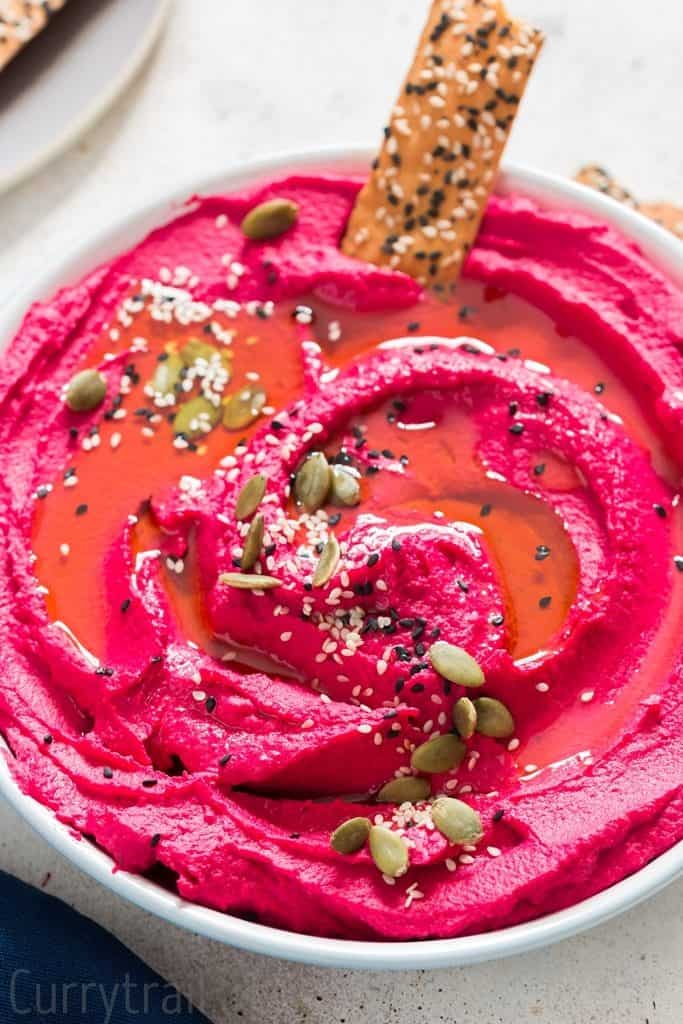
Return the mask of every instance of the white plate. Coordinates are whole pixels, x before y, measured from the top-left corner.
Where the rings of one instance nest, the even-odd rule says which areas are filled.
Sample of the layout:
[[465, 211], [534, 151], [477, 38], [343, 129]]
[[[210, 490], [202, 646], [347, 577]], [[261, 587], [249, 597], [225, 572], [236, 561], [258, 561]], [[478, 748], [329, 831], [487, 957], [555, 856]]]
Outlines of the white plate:
[[[366, 942], [317, 938], [263, 926], [190, 903], [143, 878], [114, 869], [111, 858], [86, 840], [76, 838], [51, 812], [21, 792], [13, 780], [5, 759], [0, 756], [0, 792], [32, 827], [77, 866], [115, 892], [160, 917], [205, 936], [255, 952], [325, 966], [377, 969], [429, 968], [469, 964], [528, 951], [568, 937], [603, 922], [646, 899], [683, 874], [683, 841], [625, 880], [572, 907], [520, 925], [480, 935], [418, 942]], [[197, 185], [196, 181], [140, 210], [80, 245], [56, 267], [38, 277], [29, 290], [0, 312], [0, 345], [13, 337], [30, 300], [51, 296], [58, 287], [73, 282], [95, 265], [136, 242], [144, 233], [173, 217], [189, 194], [236, 189], [253, 180], [286, 170], [304, 169], [350, 171], [369, 166], [370, 150], [359, 147], [339, 147], [300, 154], [286, 154], [219, 174]], [[584, 211], [614, 225], [640, 245], [650, 258], [683, 286], [683, 245], [663, 229], [610, 198], [569, 181], [524, 168], [508, 166], [500, 178], [498, 191], [516, 191], [537, 199], [543, 206]]]
[[34, 172], [82, 135], [107, 109], [128, 84], [148, 54], [159, 33], [171, 0], [69, 0], [64, 9], [55, 14], [50, 24], [0, 74], [0, 192], [7, 190]]

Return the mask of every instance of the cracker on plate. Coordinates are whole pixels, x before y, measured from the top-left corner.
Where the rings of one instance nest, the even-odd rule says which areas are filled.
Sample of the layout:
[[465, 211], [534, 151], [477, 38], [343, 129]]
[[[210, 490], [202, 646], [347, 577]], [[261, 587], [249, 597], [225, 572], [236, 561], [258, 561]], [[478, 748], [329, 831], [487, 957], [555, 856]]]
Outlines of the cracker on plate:
[[53, 13], [63, 7], [66, 0], [0, 0], [0, 71], [10, 62], [13, 57], [45, 27]]

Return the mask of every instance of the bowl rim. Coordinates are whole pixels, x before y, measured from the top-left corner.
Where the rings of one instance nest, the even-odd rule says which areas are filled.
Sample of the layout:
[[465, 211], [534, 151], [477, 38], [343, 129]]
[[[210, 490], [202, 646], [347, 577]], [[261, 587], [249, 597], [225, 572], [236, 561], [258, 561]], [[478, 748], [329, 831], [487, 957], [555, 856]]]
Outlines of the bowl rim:
[[[683, 874], [683, 840], [619, 883], [570, 907], [524, 923], [486, 933], [443, 939], [394, 942], [321, 938], [251, 922], [189, 902], [146, 879], [116, 868], [109, 855], [91, 844], [55, 816], [52, 811], [21, 791], [9, 770], [10, 754], [2, 743], [4, 756], [0, 756], [0, 794], [37, 833], [80, 869], [123, 898], [169, 922], [198, 934], [248, 951], [319, 966], [373, 969], [412, 969], [467, 965], [531, 951], [577, 934], [606, 921], [650, 897]], [[186, 204], [188, 196], [236, 188], [283, 171], [347, 172], [366, 167], [374, 150], [366, 145], [337, 145], [301, 151], [283, 152], [251, 162], [235, 164], [197, 184], [196, 180], [141, 204], [129, 214], [72, 245], [67, 256], [57, 259], [0, 309], [0, 346], [14, 335], [31, 300], [49, 297], [59, 286], [71, 282], [176, 215]], [[495, 191], [503, 194], [513, 191], [527, 195], [544, 206], [584, 212], [614, 226], [629, 238], [676, 283], [683, 286], [683, 244], [658, 225], [610, 197], [560, 177], [515, 164], [505, 164]]]

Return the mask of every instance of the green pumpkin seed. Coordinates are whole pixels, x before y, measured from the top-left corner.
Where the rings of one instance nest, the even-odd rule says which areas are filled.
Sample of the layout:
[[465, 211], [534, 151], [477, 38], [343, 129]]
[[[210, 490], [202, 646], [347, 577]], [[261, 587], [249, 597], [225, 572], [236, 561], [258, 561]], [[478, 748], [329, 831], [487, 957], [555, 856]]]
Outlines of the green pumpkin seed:
[[178, 353], [170, 353], [167, 358], [158, 362], [153, 376], [150, 383], [154, 392], [165, 397], [176, 396], [181, 378], [181, 373], [184, 367], [183, 361]]
[[173, 420], [173, 432], [177, 435], [181, 434], [187, 439], [194, 439], [202, 437], [215, 427], [220, 420], [221, 412], [220, 408], [202, 396], [197, 396], [182, 404]]
[[515, 731], [515, 723], [512, 715], [506, 706], [500, 701], [494, 698], [482, 697], [474, 701], [477, 717], [477, 732], [488, 737], [502, 739], [512, 736]]
[[462, 761], [466, 752], [466, 747], [459, 738], [451, 733], [447, 733], [429, 740], [416, 748], [413, 752], [411, 758], [411, 765], [414, 770], [430, 774], [434, 774], [446, 772], [458, 766]]
[[267, 575], [253, 574], [234, 572], [227, 572], [219, 576], [219, 582], [237, 589], [254, 590], [264, 590], [273, 589], [281, 585], [281, 580]]
[[330, 499], [334, 504], [349, 507], [357, 505], [360, 500], [360, 484], [358, 479], [347, 469], [341, 466], [335, 465], [331, 468], [331, 484]]
[[383, 874], [393, 878], [399, 877], [407, 871], [409, 863], [409, 853], [407, 845], [402, 837], [395, 832], [382, 826], [372, 826], [369, 835], [370, 852], [376, 866]]
[[332, 834], [330, 842], [333, 849], [340, 854], [349, 855], [354, 853], [361, 849], [367, 842], [371, 827], [371, 823], [367, 817], [356, 817], [347, 820], [338, 826]]
[[265, 494], [266, 484], [266, 477], [262, 474], [254, 474], [244, 485], [241, 489], [237, 498], [235, 506], [235, 517], [239, 522], [248, 519], [256, 510], [260, 504]]
[[334, 534], [330, 533], [321, 553], [319, 560], [312, 579], [312, 583], [314, 587], [320, 587], [325, 585], [333, 576], [337, 568], [340, 557], [340, 550], [338, 542]]
[[326, 500], [330, 490], [332, 478], [331, 469], [325, 455], [321, 452], [314, 452], [305, 461], [298, 470], [295, 480], [295, 496], [297, 500], [308, 512], [313, 513], [322, 507]]
[[259, 416], [266, 402], [266, 393], [259, 387], [244, 387], [227, 399], [223, 405], [223, 426], [229, 430], [241, 430], [251, 425]]
[[107, 385], [105, 377], [98, 371], [94, 369], [88, 369], [75, 374], [71, 379], [67, 387], [65, 399], [67, 405], [73, 412], [83, 412], [90, 411], [100, 405], [106, 394]]
[[263, 544], [264, 528], [264, 518], [262, 514], [258, 514], [254, 518], [251, 523], [244, 542], [243, 551], [240, 563], [241, 570], [251, 570], [259, 558], [261, 554]]
[[241, 230], [249, 239], [262, 240], [279, 236], [294, 225], [298, 217], [298, 205], [290, 200], [281, 198], [276, 198], [259, 204], [250, 210], [241, 222]]
[[449, 797], [439, 797], [432, 805], [431, 812], [434, 825], [450, 842], [461, 845], [475, 844], [483, 837], [483, 830], [480, 816], [475, 810], [462, 801]]
[[443, 641], [438, 641], [429, 648], [430, 660], [436, 672], [446, 679], [458, 685], [470, 688], [481, 687], [485, 681], [484, 674], [477, 662], [464, 649]]
[[215, 359], [216, 355], [220, 357], [220, 361], [225, 365], [227, 360], [226, 354], [215, 346], [198, 338], [193, 337], [180, 349], [179, 356], [184, 366], [189, 367], [194, 365], [200, 359], [208, 363]]
[[458, 733], [462, 739], [468, 739], [475, 733], [477, 722], [477, 712], [474, 704], [468, 697], [464, 696], [457, 701], [453, 707], [453, 722]]
[[430, 795], [431, 787], [428, 780], [412, 776], [403, 776], [389, 781], [378, 791], [376, 799], [381, 803], [396, 803], [401, 804], [406, 802], [413, 803], [425, 800]]

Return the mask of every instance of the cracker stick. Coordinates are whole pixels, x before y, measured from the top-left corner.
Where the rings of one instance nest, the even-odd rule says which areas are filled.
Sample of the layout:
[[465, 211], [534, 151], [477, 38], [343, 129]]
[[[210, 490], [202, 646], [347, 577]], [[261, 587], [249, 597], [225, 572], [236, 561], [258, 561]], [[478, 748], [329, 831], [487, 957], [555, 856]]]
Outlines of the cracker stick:
[[638, 200], [604, 169], [598, 165], [585, 165], [575, 176], [576, 181], [606, 194], [625, 204], [630, 206], [656, 222], [679, 237], [683, 239], [683, 207], [668, 203], [660, 202], [642, 202]]
[[9, 63], [12, 58], [46, 26], [52, 13], [64, 6], [65, 0], [0, 0], [0, 71]]
[[637, 209], [638, 204], [633, 195], [626, 189], [602, 166], [595, 164], [583, 165], [575, 177], [576, 181], [603, 193], [627, 205]]
[[502, 0], [434, 0], [413, 62], [384, 133], [384, 141], [369, 178], [356, 200], [342, 244], [343, 252], [368, 262], [389, 266], [408, 273], [423, 284], [445, 284], [454, 282], [474, 241], [517, 108], [543, 40], [541, 32], [507, 16]]

